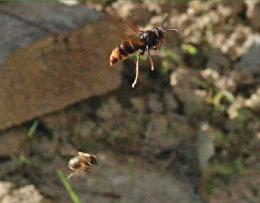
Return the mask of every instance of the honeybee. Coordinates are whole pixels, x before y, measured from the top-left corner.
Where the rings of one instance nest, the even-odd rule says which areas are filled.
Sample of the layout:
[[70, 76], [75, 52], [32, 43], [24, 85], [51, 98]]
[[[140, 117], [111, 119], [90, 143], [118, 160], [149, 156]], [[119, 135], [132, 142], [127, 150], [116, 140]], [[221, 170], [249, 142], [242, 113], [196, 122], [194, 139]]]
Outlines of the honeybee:
[[146, 50], [148, 55], [148, 56], [151, 66], [151, 70], [154, 70], [154, 66], [153, 61], [150, 55], [150, 49], [152, 48], [158, 50], [161, 44], [164, 43], [165, 39], [164, 33], [171, 31], [179, 31], [176, 29], [170, 29], [164, 30], [163, 26], [166, 18], [167, 18], [167, 14], [166, 14], [162, 21], [161, 26], [153, 29], [144, 31], [138, 30], [139, 34], [140, 33], [139, 37], [133, 38], [120, 44], [113, 50], [110, 56], [110, 65], [112, 66], [118, 62], [126, 58], [137, 51], [139, 51], [138, 58], [136, 62], [136, 73], [134, 81], [132, 84], [132, 88], [134, 88], [137, 82], [139, 71], [140, 56], [144, 54]]
[[78, 155], [71, 158], [68, 163], [68, 167], [72, 170], [74, 171], [74, 172], [70, 174], [67, 178], [68, 179], [73, 175], [77, 173], [82, 170], [86, 172], [87, 173], [91, 172], [89, 171], [95, 166], [93, 165], [97, 165], [97, 157], [95, 155], [81, 152], [78, 152]]

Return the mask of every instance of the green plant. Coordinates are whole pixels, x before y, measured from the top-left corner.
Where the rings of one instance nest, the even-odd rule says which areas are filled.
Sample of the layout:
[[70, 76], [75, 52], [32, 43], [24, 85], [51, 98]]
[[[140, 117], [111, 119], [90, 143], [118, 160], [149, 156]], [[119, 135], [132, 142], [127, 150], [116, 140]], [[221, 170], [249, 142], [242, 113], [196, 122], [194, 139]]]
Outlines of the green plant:
[[59, 177], [65, 188], [69, 194], [71, 198], [74, 203], [82, 203], [81, 199], [79, 197], [73, 189], [71, 185], [64, 174], [60, 169], [57, 169], [56, 171]]
[[37, 120], [35, 120], [29, 129], [29, 130], [27, 134], [28, 137], [31, 138], [32, 138], [39, 124], [39, 121]]
[[243, 175], [245, 168], [243, 163], [243, 159], [240, 157], [237, 158], [227, 164], [218, 164], [211, 166], [211, 169], [214, 173], [222, 175], [229, 177], [234, 174]]
[[[225, 110], [227, 109], [229, 105], [235, 101], [235, 98], [233, 94], [229, 91], [228, 90], [215, 88], [213, 91], [214, 93], [207, 98], [207, 102], [213, 105], [215, 109]], [[229, 104], [225, 104], [221, 101], [224, 99], [226, 99], [229, 103]]]
[[194, 55], [197, 54], [197, 50], [198, 51], [196, 47], [191, 44], [183, 43], [181, 46], [182, 50], [188, 54], [190, 55]]
[[31, 163], [31, 160], [27, 157], [23, 155], [22, 154], [19, 158], [19, 159], [22, 163], [29, 164]]

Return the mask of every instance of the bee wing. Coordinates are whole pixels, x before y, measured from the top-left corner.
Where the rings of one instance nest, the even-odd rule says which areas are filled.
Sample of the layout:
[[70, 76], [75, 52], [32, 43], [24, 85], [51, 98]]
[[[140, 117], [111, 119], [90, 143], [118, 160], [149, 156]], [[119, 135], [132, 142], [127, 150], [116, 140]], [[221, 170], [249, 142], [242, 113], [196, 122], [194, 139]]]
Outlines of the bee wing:
[[89, 171], [94, 167], [92, 166], [87, 166], [82, 169], [87, 173], [91, 172]]
[[78, 151], [78, 155], [80, 156], [84, 156], [86, 158], [90, 158], [92, 156], [90, 154]]
[[78, 155], [87, 159], [87, 165], [90, 165], [88, 166], [95, 164], [93, 165], [97, 165], [97, 158], [94, 154], [90, 154], [81, 152], [78, 152]]
[[95, 155], [91, 155], [90, 163], [96, 165], [98, 165], [97, 158]]

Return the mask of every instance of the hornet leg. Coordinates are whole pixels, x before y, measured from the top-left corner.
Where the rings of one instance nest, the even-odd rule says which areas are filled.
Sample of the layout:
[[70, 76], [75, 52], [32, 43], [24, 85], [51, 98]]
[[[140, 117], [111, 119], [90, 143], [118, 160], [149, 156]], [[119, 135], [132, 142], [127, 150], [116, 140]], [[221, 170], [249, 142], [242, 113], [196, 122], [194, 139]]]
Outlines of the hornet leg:
[[151, 66], [151, 70], [154, 71], [154, 64], [152, 59], [150, 55], [150, 51], [148, 46], [146, 46], [146, 51], [147, 49], [148, 56]]
[[136, 73], [134, 81], [132, 84], [132, 88], [134, 88], [137, 82], [137, 81], [139, 74], [139, 69], [140, 57], [141, 53], [139, 53], [138, 58], [136, 64]]

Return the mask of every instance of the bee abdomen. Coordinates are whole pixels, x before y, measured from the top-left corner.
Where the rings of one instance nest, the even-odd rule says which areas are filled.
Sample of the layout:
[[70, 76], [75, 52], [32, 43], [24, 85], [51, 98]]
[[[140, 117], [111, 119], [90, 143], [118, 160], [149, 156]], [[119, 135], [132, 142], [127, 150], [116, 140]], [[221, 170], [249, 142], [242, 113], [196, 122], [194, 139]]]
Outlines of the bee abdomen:
[[81, 167], [80, 162], [80, 157], [73, 157], [73, 158], [69, 160], [68, 165], [69, 168], [73, 170], [76, 170], [80, 168]]

